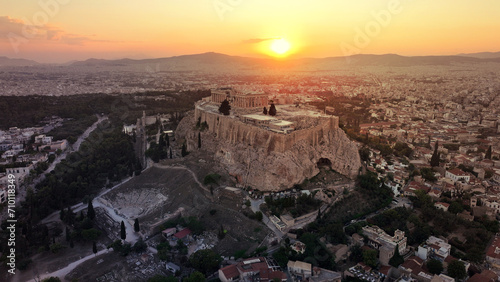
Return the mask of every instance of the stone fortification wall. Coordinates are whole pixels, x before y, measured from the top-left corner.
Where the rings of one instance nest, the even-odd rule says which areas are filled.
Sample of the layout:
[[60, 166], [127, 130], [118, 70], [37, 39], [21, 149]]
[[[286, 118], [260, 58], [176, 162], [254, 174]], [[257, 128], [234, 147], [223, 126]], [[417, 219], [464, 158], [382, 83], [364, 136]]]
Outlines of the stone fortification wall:
[[342, 174], [352, 178], [357, 177], [361, 164], [357, 145], [349, 139], [338, 126], [338, 117], [293, 117], [294, 121], [300, 121], [302, 129], [288, 134], [276, 133], [241, 122], [238, 118], [230, 116], [224, 116], [196, 106], [195, 112], [185, 117], [180, 123], [176, 131], [176, 139], [185, 140], [189, 151], [197, 150], [198, 132], [194, 127], [199, 117], [208, 124], [208, 130], [201, 132], [202, 144], [202, 149], [213, 153], [214, 159], [218, 161], [228, 174], [234, 176], [241, 186], [249, 186], [264, 191], [278, 191], [287, 189], [319, 173], [318, 162], [322, 159], [328, 159], [331, 163], [331, 168]]
[[[314, 147], [319, 145], [330, 131], [338, 129], [338, 117], [333, 116], [327, 117], [315, 117], [313, 122], [314, 126], [303, 129], [297, 130], [287, 134], [273, 132], [250, 124], [245, 123], [234, 116], [226, 116], [204, 110], [196, 106], [195, 113], [195, 120], [200, 119], [201, 122], [207, 122], [210, 132], [215, 133], [217, 138], [225, 140], [232, 144], [246, 144], [253, 147], [260, 147], [265, 148], [267, 152], [274, 151], [282, 153], [288, 151], [296, 144], [300, 142], [304, 142]], [[303, 124], [304, 117], [301, 119]]]

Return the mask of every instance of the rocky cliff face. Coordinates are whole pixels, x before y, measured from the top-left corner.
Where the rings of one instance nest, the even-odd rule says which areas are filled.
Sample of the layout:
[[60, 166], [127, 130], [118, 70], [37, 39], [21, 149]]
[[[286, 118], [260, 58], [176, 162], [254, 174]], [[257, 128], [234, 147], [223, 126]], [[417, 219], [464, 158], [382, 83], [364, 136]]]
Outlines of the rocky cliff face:
[[307, 129], [298, 130], [290, 134], [279, 134], [244, 123], [233, 117], [222, 116], [214, 113], [204, 112], [197, 109], [195, 113], [188, 116], [182, 120], [176, 131], [176, 138], [186, 140], [189, 150], [196, 150], [198, 139], [198, 131], [194, 130], [197, 118], [207, 122], [209, 129], [202, 132], [203, 149], [214, 153], [214, 157], [223, 165], [229, 174], [235, 176], [241, 185], [248, 186], [263, 191], [278, 191], [286, 189], [303, 182], [306, 178], [310, 178], [319, 173], [318, 162], [331, 164], [331, 168], [342, 174], [352, 178], [358, 175], [361, 164], [356, 144], [348, 139], [342, 130], [336, 126], [335, 120], [324, 120], [314, 127]]

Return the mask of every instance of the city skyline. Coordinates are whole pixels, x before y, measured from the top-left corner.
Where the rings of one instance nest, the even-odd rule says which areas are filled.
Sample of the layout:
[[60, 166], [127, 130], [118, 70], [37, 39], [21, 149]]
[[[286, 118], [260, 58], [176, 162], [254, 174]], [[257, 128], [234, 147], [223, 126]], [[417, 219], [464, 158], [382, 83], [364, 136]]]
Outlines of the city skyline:
[[[355, 54], [381, 54], [394, 53], [405, 56], [428, 55], [454, 55], [462, 53], [495, 52], [500, 44], [500, 39], [494, 35], [500, 26], [500, 19], [494, 15], [500, 6], [498, 2], [471, 3], [466, 1], [444, 1], [431, 4], [427, 1], [390, 0], [386, 1], [358, 1], [354, 3], [335, 1], [328, 3], [296, 1], [228, 1], [218, 0], [201, 3], [173, 1], [152, 1], [147, 5], [137, 2], [126, 3], [118, 2], [53, 0], [28, 3], [24, 2], [7, 5], [0, 16], [0, 56], [30, 59], [43, 63], [60, 63], [91, 58], [113, 59], [128, 58], [136, 59], [166, 57], [207, 52], [216, 52], [235, 56], [285, 58], [309, 58], [347, 56]], [[282, 44], [277, 52], [276, 43]]]

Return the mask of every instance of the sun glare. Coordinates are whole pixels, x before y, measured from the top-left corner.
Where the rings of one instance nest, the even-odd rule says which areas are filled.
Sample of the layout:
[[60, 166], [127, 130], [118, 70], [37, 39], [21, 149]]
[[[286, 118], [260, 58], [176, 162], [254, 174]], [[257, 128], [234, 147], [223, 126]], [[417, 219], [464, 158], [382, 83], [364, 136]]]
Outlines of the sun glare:
[[278, 56], [282, 56], [284, 55], [290, 50], [291, 46], [289, 42], [282, 38], [280, 39], [274, 39], [270, 47], [273, 52]]

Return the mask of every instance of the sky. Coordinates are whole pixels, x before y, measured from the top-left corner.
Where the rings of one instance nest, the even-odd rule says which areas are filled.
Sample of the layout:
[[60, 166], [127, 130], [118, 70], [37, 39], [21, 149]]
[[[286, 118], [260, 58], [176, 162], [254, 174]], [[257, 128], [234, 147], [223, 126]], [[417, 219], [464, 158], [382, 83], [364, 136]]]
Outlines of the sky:
[[[0, 56], [31, 59], [45, 63], [60, 63], [91, 58], [117, 59], [126, 57], [135, 59], [167, 57], [208, 52], [215, 52], [238, 56], [289, 58], [314, 58], [341, 56], [356, 54], [383, 54], [392, 53], [409, 56], [426, 55], [448, 55], [488, 51], [493, 52], [500, 51], [500, 16], [500, 0], [471, 1], [467, 0], [245, 0], [40, 0], [0, 0]], [[271, 47], [276, 40], [287, 41], [286, 48], [277, 53]]]

